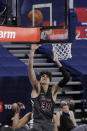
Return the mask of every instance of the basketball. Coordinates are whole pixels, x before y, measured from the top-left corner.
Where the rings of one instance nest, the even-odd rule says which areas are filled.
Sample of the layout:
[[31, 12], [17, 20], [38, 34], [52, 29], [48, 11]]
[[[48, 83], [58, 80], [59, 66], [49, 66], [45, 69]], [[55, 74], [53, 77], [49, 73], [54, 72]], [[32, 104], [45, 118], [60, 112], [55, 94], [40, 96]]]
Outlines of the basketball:
[[[41, 23], [43, 19], [43, 16], [40, 10], [34, 10], [34, 24], [37, 25]], [[32, 13], [33, 15], [32, 10], [28, 13], [28, 17], [29, 23], [33, 24], [32, 23]]]

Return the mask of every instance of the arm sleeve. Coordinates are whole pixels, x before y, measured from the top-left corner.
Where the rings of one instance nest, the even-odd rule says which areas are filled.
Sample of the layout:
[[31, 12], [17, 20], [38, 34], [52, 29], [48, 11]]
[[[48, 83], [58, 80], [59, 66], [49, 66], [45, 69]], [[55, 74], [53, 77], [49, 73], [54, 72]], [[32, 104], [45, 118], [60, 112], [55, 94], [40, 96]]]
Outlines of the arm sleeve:
[[70, 74], [63, 68], [63, 66], [58, 69], [61, 71], [64, 78], [59, 82], [58, 86], [62, 88], [64, 87], [67, 82], [68, 82], [70, 78]]

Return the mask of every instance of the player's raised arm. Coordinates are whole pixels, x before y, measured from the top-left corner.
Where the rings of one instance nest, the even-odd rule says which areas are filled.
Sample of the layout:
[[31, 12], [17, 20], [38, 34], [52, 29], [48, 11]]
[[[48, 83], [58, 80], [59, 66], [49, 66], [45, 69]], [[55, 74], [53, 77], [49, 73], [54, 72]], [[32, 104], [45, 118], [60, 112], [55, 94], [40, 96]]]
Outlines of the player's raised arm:
[[57, 64], [57, 65], [60, 71], [62, 72], [63, 78], [60, 82], [53, 86], [53, 90], [54, 96], [57, 92], [57, 91], [64, 87], [67, 82], [68, 82], [70, 78], [70, 74], [65, 70], [63, 66], [58, 59], [54, 62]]
[[38, 47], [38, 45], [33, 45], [35, 44], [31, 45], [31, 48], [29, 58], [28, 71], [29, 75], [29, 79], [33, 88], [37, 86], [38, 82], [36, 78], [35, 72], [33, 67], [34, 59], [34, 55], [35, 51]]

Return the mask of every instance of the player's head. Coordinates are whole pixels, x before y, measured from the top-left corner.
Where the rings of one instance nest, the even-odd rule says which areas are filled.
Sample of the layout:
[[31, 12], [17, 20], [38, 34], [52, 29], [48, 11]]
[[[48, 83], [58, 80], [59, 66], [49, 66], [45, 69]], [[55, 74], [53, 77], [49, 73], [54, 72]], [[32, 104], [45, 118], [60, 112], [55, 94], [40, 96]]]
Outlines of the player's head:
[[40, 74], [40, 82], [43, 83], [48, 83], [49, 84], [51, 82], [52, 76], [51, 72], [45, 71], [41, 71]]
[[69, 111], [69, 105], [65, 103], [63, 105], [62, 103], [62, 107], [61, 105], [62, 110], [64, 113], [68, 113]]

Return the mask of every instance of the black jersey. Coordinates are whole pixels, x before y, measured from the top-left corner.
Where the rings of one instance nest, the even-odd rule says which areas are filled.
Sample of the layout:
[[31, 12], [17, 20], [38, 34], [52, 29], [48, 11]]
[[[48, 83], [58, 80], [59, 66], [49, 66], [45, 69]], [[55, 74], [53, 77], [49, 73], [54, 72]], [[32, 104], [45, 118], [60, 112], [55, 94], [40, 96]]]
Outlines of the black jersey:
[[38, 97], [34, 98], [32, 98], [33, 102], [34, 102], [33, 109], [33, 117], [35, 122], [40, 121], [41, 122], [42, 121], [46, 122], [45, 121], [49, 122], [53, 122], [52, 121], [54, 110], [54, 106], [55, 104], [53, 100], [52, 95], [51, 88], [49, 87], [47, 92], [45, 95], [43, 88], [41, 88], [40, 95]]

